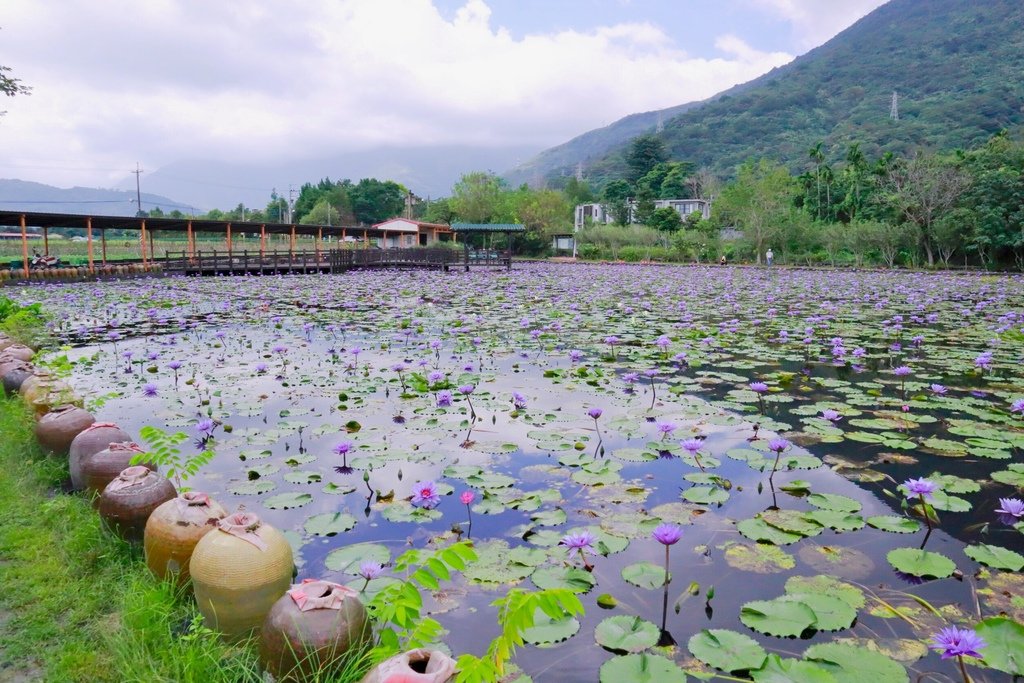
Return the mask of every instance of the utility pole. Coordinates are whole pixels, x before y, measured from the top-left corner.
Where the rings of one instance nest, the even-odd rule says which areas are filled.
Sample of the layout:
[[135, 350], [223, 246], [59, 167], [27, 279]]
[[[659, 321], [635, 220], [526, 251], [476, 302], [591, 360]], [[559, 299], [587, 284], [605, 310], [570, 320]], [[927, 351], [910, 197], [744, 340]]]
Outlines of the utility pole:
[[890, 111], [890, 119], [895, 120], [899, 120], [899, 113], [898, 94], [895, 89], [892, 94], [891, 106]]
[[138, 162], [135, 170], [130, 172], [136, 175], [137, 203], [137, 208], [136, 217], [141, 216], [142, 212], [141, 203], [140, 180], [140, 175], [143, 171], [140, 166]]
[[289, 191], [288, 214], [288, 222], [291, 223], [293, 222], [293, 212], [295, 200], [296, 191], [293, 185], [289, 184]]

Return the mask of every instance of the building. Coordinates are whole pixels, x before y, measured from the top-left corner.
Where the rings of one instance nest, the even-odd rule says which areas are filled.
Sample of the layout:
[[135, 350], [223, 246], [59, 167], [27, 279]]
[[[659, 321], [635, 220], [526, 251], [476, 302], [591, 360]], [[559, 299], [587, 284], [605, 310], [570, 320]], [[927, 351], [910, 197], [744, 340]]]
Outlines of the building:
[[[576, 232], [588, 223], [607, 224], [614, 222], [614, 218], [606, 209], [605, 205], [598, 203], [579, 204], [575, 207], [574, 222], [574, 228]], [[700, 212], [704, 219], [710, 219], [710, 202], [702, 199], [658, 199], [654, 201], [655, 209], [666, 208], [671, 208], [677, 211], [683, 219], [695, 212]], [[636, 200], [629, 200], [630, 222], [634, 222], [634, 216], [636, 208]]]
[[449, 225], [429, 223], [406, 218], [394, 218], [371, 226], [376, 230], [382, 231], [382, 235], [378, 241], [380, 246], [385, 248], [400, 247], [429, 246], [441, 241], [447, 241], [452, 239], [452, 231]]

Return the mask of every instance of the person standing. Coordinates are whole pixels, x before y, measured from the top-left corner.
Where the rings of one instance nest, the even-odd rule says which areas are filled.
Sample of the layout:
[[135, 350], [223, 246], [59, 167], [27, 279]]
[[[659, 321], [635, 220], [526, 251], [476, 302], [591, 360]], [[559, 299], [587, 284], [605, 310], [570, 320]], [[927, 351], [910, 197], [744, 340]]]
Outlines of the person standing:
[[766, 262], [768, 266], [772, 266], [774, 258], [773, 250], [770, 248], [766, 251], [765, 256]]

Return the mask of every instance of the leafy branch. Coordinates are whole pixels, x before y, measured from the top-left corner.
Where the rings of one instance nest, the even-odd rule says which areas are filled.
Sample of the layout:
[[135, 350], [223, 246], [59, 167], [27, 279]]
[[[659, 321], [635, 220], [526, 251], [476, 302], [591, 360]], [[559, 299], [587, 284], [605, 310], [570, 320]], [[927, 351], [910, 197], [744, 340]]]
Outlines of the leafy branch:
[[188, 439], [188, 435], [181, 431], [171, 434], [153, 426], [144, 426], [140, 431], [140, 436], [147, 446], [147, 451], [134, 456], [130, 463], [134, 465], [143, 462], [150, 462], [164, 468], [168, 478], [173, 479], [179, 492], [184, 490], [180, 484], [197, 474], [200, 469], [211, 461], [215, 454], [212, 449], [207, 448], [192, 456], [182, 457], [179, 445]]

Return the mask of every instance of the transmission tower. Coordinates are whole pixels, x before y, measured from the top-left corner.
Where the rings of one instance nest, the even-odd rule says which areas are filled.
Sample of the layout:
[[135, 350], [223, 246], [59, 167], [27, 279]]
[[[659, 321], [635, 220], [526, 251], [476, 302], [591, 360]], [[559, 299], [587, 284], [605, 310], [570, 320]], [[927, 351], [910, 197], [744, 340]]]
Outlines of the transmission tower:
[[890, 119], [895, 120], [899, 120], [899, 110], [898, 93], [894, 90], [892, 94], [891, 106], [890, 111]]
[[576, 167], [575, 174], [575, 180], [582, 182], [583, 180], [583, 166], [582, 162], [578, 162]]
[[664, 130], [663, 114], [660, 110], [657, 114], [657, 118], [656, 133], [662, 133]]

